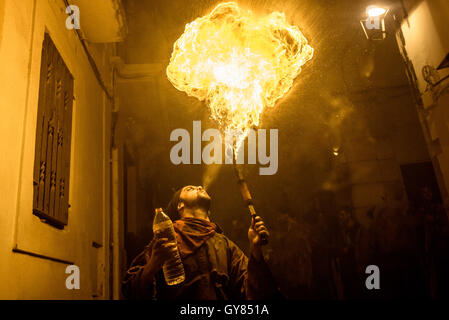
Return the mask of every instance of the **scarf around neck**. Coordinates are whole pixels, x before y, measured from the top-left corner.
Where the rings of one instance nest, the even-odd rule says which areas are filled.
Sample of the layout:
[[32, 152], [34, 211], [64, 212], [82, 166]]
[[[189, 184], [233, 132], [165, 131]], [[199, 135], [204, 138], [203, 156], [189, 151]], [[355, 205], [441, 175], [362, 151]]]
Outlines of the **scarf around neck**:
[[181, 257], [184, 258], [192, 254], [207, 240], [215, 234], [215, 232], [222, 233], [222, 231], [220, 227], [214, 223], [206, 220], [197, 218], [189, 217], [185, 217], [180, 219], [173, 222], [174, 230], [175, 228], [177, 242]]

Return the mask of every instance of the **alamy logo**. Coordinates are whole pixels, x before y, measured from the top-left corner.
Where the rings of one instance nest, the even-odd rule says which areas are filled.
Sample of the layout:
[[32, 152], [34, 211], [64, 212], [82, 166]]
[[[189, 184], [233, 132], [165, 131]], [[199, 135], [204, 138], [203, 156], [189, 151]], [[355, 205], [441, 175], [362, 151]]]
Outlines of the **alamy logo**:
[[374, 265], [369, 265], [368, 267], [367, 265], [365, 272], [366, 274], [370, 274], [367, 278], [365, 282], [365, 285], [368, 290], [376, 289], [380, 289], [380, 270], [378, 266]]
[[70, 290], [79, 290], [80, 288], [80, 271], [78, 266], [74, 265], [68, 265], [65, 271], [66, 274], [71, 274], [66, 278], [66, 282], [65, 284], [67, 289]]
[[[170, 137], [170, 141], [179, 141], [172, 148], [170, 152], [170, 158], [172, 163], [176, 165], [183, 164], [201, 164], [202, 162], [206, 164], [223, 164], [223, 137], [221, 133], [218, 129], [208, 129], [201, 133], [201, 121], [193, 121], [193, 137], [192, 141], [193, 149], [193, 162], [191, 162], [191, 139], [189, 131], [180, 128], [172, 131]], [[248, 132], [247, 146], [248, 164], [256, 164], [257, 162], [265, 167], [259, 168], [259, 175], [274, 175], [278, 169], [278, 129], [270, 129], [270, 140], [269, 155], [267, 155], [267, 134], [265, 129], [254, 130], [250, 129]], [[233, 164], [236, 157], [236, 164], [244, 164], [245, 160], [245, 141], [243, 141], [236, 156], [234, 156], [234, 151], [233, 144], [235, 140], [241, 138], [243, 133], [238, 131], [227, 131], [225, 134], [224, 144], [225, 148], [225, 164]], [[210, 142], [205, 146], [202, 150], [202, 142]]]
[[70, 5], [66, 8], [66, 12], [69, 16], [66, 20], [66, 25], [67, 29], [71, 30], [76, 29], [80, 29], [80, 10], [78, 6], [74, 5]]

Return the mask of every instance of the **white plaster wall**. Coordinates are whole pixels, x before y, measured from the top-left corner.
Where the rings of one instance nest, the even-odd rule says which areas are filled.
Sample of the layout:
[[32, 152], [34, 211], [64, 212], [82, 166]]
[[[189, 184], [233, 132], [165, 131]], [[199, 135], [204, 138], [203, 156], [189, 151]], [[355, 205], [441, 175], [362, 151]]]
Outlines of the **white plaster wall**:
[[[439, 143], [435, 156], [437, 162], [440, 168], [443, 187], [443, 195], [446, 205], [449, 205], [449, 198], [446, 192], [449, 190], [449, 95], [447, 92], [440, 97], [438, 101], [432, 98], [430, 91], [426, 91], [427, 87], [427, 83], [423, 80], [422, 70], [425, 65], [430, 65], [436, 68], [441, 63], [443, 59], [449, 51], [449, 1], [445, 0], [430, 0], [421, 2], [409, 12], [409, 18], [402, 25], [402, 30], [405, 41], [405, 49], [413, 65], [418, 81], [418, 86], [422, 96], [425, 112], [420, 114], [426, 123], [428, 139], [429, 144], [433, 141], [438, 141]], [[449, 74], [449, 69], [444, 69], [439, 72], [441, 78]]]
[[[432, 0], [428, 1], [423, 1], [410, 11], [408, 20], [403, 22], [402, 27], [402, 31], [405, 39], [407, 52], [410, 59], [413, 63], [418, 80], [420, 92], [424, 92], [426, 88], [426, 83], [423, 78], [422, 69], [423, 65], [431, 65], [437, 68], [449, 51], [449, 1], [445, 0]], [[442, 74], [447, 74], [449, 71], [442, 71]]]
[[[87, 58], [75, 33], [66, 29], [63, 2], [59, 0], [4, 0], [0, 6], [0, 115], [0, 143], [2, 151], [0, 157], [0, 299], [89, 299], [100, 290], [106, 295], [108, 283], [101, 280], [108, 277], [108, 238], [110, 213], [109, 184], [109, 152], [111, 103], [105, 96], [88, 62]], [[32, 214], [34, 149], [42, 42], [46, 29], [51, 36], [75, 80], [75, 98], [73, 114], [72, 139], [69, 222], [65, 230], [59, 230], [48, 225]], [[65, 287], [66, 276], [64, 264], [12, 252], [13, 247], [75, 262], [81, 269], [81, 290], [68, 291]], [[95, 48], [97, 54], [101, 51], [103, 57], [108, 56], [110, 48], [104, 45]], [[103, 244], [104, 248], [96, 249], [91, 246], [93, 241]], [[100, 66], [100, 70], [108, 72], [107, 66]], [[106, 58], [99, 63], [108, 63]]]

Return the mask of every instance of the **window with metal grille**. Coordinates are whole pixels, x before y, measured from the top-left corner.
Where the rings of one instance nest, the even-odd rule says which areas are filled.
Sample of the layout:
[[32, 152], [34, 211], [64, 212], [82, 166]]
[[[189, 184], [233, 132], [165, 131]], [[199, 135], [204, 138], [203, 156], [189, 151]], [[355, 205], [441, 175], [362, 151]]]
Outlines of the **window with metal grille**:
[[41, 69], [39, 93], [37, 122], [34, 176], [33, 213], [41, 218], [46, 222], [58, 228], [63, 228], [68, 222], [70, 163], [72, 117], [74, 80], [62, 58], [49, 35], [45, 33], [42, 52]]

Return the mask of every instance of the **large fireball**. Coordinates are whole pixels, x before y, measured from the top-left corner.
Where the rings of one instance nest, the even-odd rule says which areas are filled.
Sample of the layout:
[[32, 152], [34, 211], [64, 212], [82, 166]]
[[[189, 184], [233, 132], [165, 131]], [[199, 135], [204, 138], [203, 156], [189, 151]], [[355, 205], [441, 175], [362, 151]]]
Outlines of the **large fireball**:
[[176, 88], [206, 103], [210, 109], [212, 118], [217, 121], [224, 130], [237, 130], [243, 132], [258, 125], [260, 115], [265, 106], [273, 107], [276, 101], [287, 93], [306, 62], [312, 58], [313, 50], [308, 44], [307, 40], [296, 26], [288, 25], [284, 13], [274, 12], [267, 16], [257, 16], [250, 11], [239, 8], [235, 2], [221, 3], [208, 15], [201, 17], [186, 25], [184, 32], [176, 42], [167, 71], [168, 78]]

